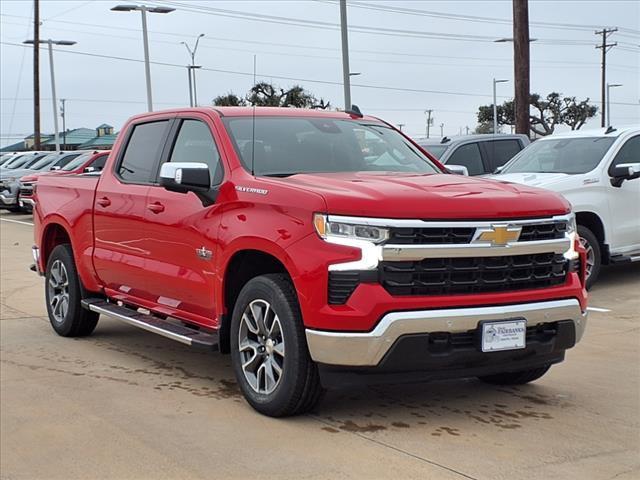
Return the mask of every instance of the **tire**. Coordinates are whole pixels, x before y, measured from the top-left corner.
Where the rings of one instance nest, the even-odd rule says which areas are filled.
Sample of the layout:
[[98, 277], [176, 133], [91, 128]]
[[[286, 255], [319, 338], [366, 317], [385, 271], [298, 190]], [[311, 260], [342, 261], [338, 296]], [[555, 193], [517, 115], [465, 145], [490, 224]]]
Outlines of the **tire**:
[[63, 337], [74, 337], [90, 335], [96, 327], [99, 317], [98, 313], [86, 310], [81, 305], [82, 294], [80, 280], [77, 273], [70, 244], [62, 244], [54, 248], [48, 260], [45, 275], [45, 291], [47, 310], [50, 322], [54, 330]]
[[310, 359], [300, 310], [295, 289], [285, 274], [271, 274], [255, 277], [243, 287], [234, 306], [230, 330], [232, 364], [237, 381], [248, 403], [257, 411], [270, 417], [281, 417], [304, 413], [314, 408], [321, 398], [323, 392], [316, 364]]
[[590, 229], [583, 225], [578, 225], [578, 234], [582, 245], [587, 251], [587, 267], [586, 288], [589, 289], [594, 285], [599, 275], [601, 267], [601, 249], [600, 244], [597, 238]]
[[526, 370], [518, 372], [510, 372], [478, 377], [483, 382], [496, 385], [520, 385], [532, 382], [542, 377], [552, 367], [548, 365], [536, 369]]

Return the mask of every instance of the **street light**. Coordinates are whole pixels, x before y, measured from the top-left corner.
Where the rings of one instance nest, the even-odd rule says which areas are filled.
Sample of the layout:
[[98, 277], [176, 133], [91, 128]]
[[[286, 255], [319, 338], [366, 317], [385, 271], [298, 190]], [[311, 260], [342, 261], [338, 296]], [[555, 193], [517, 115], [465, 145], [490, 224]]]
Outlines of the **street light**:
[[146, 77], [147, 99], [148, 110], [150, 113], [153, 109], [152, 104], [151, 82], [150, 73], [149, 53], [146, 14], [147, 12], [152, 13], [170, 13], [176, 9], [165, 7], [148, 7], [144, 5], [118, 5], [110, 9], [113, 11], [121, 12], [140, 11], [142, 19], [143, 44], [144, 48], [145, 73]]
[[[187, 66], [189, 83], [190, 107], [197, 106], [197, 100], [196, 79], [195, 70], [201, 68], [201, 66], [195, 66], [195, 56], [198, 46], [200, 38], [204, 37], [206, 35], [202, 32], [197, 38], [193, 49], [192, 50], [186, 42], [179, 42], [185, 46], [191, 58], [191, 64]], [[193, 87], [191, 86], [193, 81]]]
[[[51, 85], [54, 122], [54, 138], [56, 151], [60, 151], [59, 131], [58, 124], [58, 112], [56, 94], [54, 70], [53, 55], [52, 45], [69, 46], [76, 44], [76, 41], [58, 40], [47, 39], [49, 40], [44, 40], [38, 42], [40, 43], [47, 43], [48, 47], [50, 68]], [[35, 44], [34, 40], [25, 40], [23, 44]]]
[[610, 108], [610, 88], [620, 87], [624, 85], [620, 84], [611, 84], [607, 83], [606, 85], [607, 89], [607, 96], [606, 111], [607, 127], [609, 127], [611, 123]]
[[501, 83], [508, 82], [508, 80], [497, 80], [493, 77], [493, 132], [494, 136], [498, 131], [497, 112], [496, 83]]

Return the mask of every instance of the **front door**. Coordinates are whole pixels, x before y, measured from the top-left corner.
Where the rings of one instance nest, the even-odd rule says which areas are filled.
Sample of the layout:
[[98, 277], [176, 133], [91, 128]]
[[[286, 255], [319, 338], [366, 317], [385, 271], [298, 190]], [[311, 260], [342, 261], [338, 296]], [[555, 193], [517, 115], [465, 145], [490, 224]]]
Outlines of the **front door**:
[[150, 301], [152, 297], [148, 287], [147, 262], [150, 253], [145, 247], [145, 239], [149, 234], [145, 220], [148, 190], [155, 174], [170, 126], [170, 119], [133, 125], [129, 130], [127, 139], [123, 142], [120, 155], [115, 159], [113, 171], [104, 174], [100, 180], [94, 202], [94, 220], [95, 240], [94, 265], [97, 275], [106, 287], [111, 290], [110, 295], [124, 300], [129, 297]]
[[[612, 220], [612, 233], [611, 246], [615, 253], [637, 253], [640, 249], [640, 178], [624, 181], [620, 187], [615, 187], [608, 185], [609, 206]], [[628, 163], [640, 163], [640, 134], [627, 140], [615, 156], [609, 170], [610, 175], [612, 166]]]
[[[217, 327], [217, 314], [214, 300], [215, 270], [215, 258], [218, 253], [217, 237], [220, 220], [220, 205], [203, 206], [201, 201], [192, 191], [186, 194], [171, 192], [156, 184], [150, 187], [147, 198], [145, 216], [149, 231], [143, 249], [149, 253], [149, 259], [147, 263], [149, 288], [154, 293], [158, 311], [210, 327]], [[208, 165], [213, 187], [221, 183], [223, 176], [223, 168], [213, 132], [215, 127], [205, 115], [192, 114], [187, 118], [178, 118], [167, 161], [204, 163]]]

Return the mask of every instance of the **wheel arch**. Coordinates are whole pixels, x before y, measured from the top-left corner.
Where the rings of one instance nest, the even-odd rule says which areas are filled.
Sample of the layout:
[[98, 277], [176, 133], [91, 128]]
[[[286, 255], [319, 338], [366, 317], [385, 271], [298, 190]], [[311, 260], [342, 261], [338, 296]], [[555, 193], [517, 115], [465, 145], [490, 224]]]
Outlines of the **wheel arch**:
[[602, 262], [608, 262], [608, 250], [606, 242], [606, 233], [604, 224], [599, 215], [593, 212], [588, 211], [576, 212], [576, 221], [578, 225], [582, 225], [588, 228], [596, 237], [600, 243]]
[[243, 248], [235, 251], [228, 259], [223, 270], [220, 300], [224, 306], [223, 313], [220, 318], [220, 352], [229, 354], [230, 346], [230, 330], [231, 316], [238, 296], [244, 285], [253, 278], [262, 275], [274, 273], [281, 273], [287, 275], [294, 284], [295, 273], [288, 258], [284, 258], [273, 251], [262, 248]]

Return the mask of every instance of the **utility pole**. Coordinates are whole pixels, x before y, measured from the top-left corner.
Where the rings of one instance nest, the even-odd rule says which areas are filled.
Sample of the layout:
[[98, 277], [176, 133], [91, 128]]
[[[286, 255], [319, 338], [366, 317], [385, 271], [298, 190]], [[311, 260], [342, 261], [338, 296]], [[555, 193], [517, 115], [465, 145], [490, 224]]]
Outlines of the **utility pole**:
[[439, 136], [444, 137], [443, 131], [444, 125], [444, 123], [441, 123], [440, 125], [441, 135]]
[[529, 108], [530, 92], [530, 44], [528, 10], [528, 0], [512, 0], [513, 10], [514, 65], [515, 93], [515, 115], [516, 133], [524, 134], [529, 136], [530, 130]]
[[60, 108], [60, 114], [62, 119], [63, 133], [63, 144], [62, 142], [63, 149], [66, 149], [66, 115], [65, 105], [66, 99], [62, 98], [60, 100], [61, 105]]
[[348, 46], [347, 10], [346, 0], [340, 0], [341, 37], [342, 49], [343, 79], [345, 110], [351, 110], [352, 106], [351, 100], [350, 77], [349, 57]]
[[607, 116], [606, 111], [606, 53], [612, 48], [617, 45], [617, 41], [611, 44], [607, 44], [607, 40], [610, 35], [618, 30], [617, 28], [612, 28], [610, 29], [604, 28], [600, 31], [596, 31], [595, 34], [603, 36], [601, 45], [598, 45], [594, 48], [602, 50], [601, 71], [601, 127], [605, 127], [606, 117]]
[[469, 133], [469, 127], [467, 126], [465, 128], [467, 136]]
[[426, 138], [428, 139], [430, 135], [430, 127], [432, 123], [431, 115], [433, 111], [432, 109], [428, 109], [423, 113], [427, 114], [426, 131]]
[[39, 74], [39, 28], [40, 24], [39, 15], [39, 0], [34, 0], [34, 37], [33, 68], [33, 85], [34, 107], [34, 150], [40, 150], [41, 146], [40, 117], [40, 97]]
[[196, 54], [200, 39], [206, 35], [202, 32], [197, 38], [193, 49], [192, 50], [186, 42], [181, 42], [186, 48], [190, 56], [191, 60], [191, 64], [187, 65], [189, 86], [190, 107], [198, 106], [197, 100], [196, 77], [196, 70], [202, 67], [195, 64], [195, 54]]

